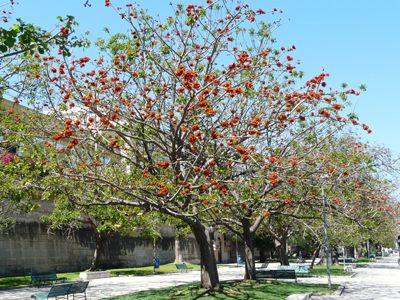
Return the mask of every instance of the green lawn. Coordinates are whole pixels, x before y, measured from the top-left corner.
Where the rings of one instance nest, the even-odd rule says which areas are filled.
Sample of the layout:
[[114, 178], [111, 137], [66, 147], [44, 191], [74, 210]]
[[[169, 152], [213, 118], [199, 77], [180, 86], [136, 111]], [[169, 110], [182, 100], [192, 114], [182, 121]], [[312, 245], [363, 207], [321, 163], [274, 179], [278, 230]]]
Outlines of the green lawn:
[[356, 259], [359, 261], [357, 262], [362, 262], [366, 263], [373, 262], [372, 260], [370, 261], [367, 257], [364, 257]]
[[[110, 269], [107, 271], [111, 271], [112, 276], [113, 275], [136, 275], [149, 274], [153, 273], [153, 266], [150, 266], [146, 267], [133, 268], [119, 269]], [[174, 272], [178, 271], [175, 265], [176, 264], [171, 263], [171, 264], [160, 265], [160, 268], [155, 270], [156, 273], [159, 273]], [[189, 267], [193, 267], [193, 270], [198, 270], [200, 269], [200, 265], [196, 265], [188, 263], [186, 265]]]
[[[341, 265], [332, 265], [334, 266], [330, 266], [330, 270], [331, 276], [349, 276], [353, 274], [352, 272], [344, 272], [343, 270], [343, 266]], [[313, 269], [310, 270], [310, 275], [313, 276], [327, 276], [327, 267], [325, 266], [314, 266]]]
[[103, 298], [103, 300], [126, 300], [149, 299], [155, 300], [172, 299], [186, 300], [193, 299], [233, 299], [237, 300], [262, 299], [268, 300], [277, 299], [283, 299], [292, 294], [316, 292], [322, 293], [333, 292], [340, 285], [332, 285], [332, 290], [328, 289], [327, 285], [291, 283], [293, 282], [272, 281], [260, 280], [261, 281], [249, 280], [244, 281], [227, 281], [221, 282], [219, 286], [213, 290], [207, 290], [200, 288], [200, 283], [187, 284], [173, 287], [139, 292], [110, 298]]
[[[0, 288], [7, 287], [18, 286], [23, 285], [27, 285], [31, 284], [31, 280], [30, 276], [17, 276], [15, 277], [8, 277], [0, 278]], [[73, 280], [79, 278], [79, 273], [81, 272], [73, 272], [69, 273], [58, 273], [57, 276], [60, 277], [67, 277], [67, 280]]]

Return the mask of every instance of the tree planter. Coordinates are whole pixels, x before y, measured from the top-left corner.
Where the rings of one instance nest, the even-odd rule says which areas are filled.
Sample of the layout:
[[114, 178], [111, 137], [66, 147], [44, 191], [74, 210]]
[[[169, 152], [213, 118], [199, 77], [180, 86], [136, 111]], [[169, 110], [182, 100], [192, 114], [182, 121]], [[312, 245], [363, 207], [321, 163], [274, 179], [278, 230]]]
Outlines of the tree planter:
[[83, 280], [89, 280], [94, 279], [107, 278], [111, 277], [111, 271], [98, 271], [94, 272], [84, 272], [80, 273], [79, 277]]

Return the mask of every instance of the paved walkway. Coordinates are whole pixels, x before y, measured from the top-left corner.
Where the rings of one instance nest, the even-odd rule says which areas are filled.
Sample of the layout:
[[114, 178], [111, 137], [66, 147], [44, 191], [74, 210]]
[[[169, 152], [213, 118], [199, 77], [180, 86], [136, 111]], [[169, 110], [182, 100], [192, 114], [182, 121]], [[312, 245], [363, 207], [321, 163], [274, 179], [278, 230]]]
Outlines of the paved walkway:
[[[349, 276], [343, 277], [332, 277], [332, 284], [344, 284], [346, 287], [341, 297], [331, 296], [314, 296], [310, 299], [319, 300], [373, 300], [389, 300], [400, 299], [400, 268], [397, 263], [398, 255], [378, 260], [367, 267], [356, 269], [357, 275], [351, 279]], [[191, 272], [173, 273], [147, 276], [119, 277], [91, 280], [87, 292], [87, 299], [92, 300], [132, 293], [140, 291], [173, 286], [200, 281], [200, 271], [189, 271]], [[24, 288], [0, 290], [0, 300], [17, 300], [30, 299], [30, 294], [45, 292], [49, 288]], [[220, 281], [239, 279], [243, 279], [244, 267], [218, 267]], [[308, 283], [327, 283], [327, 277], [321, 278], [299, 278], [297, 282]], [[267, 269], [276, 269], [279, 263], [270, 263]]]
[[[91, 280], [87, 290], [87, 299], [92, 300], [115, 296], [132, 293], [140, 291], [180, 285], [200, 281], [200, 272], [198, 269], [197, 271], [193, 271], [146, 276], [140, 276], [124, 277], [126, 276], [108, 278]], [[30, 299], [31, 294], [44, 292], [48, 291], [48, 288], [27, 287], [25, 288], [20, 288], [4, 290], [0, 290], [0, 300], [17, 300]], [[220, 267], [218, 269], [220, 281], [242, 279], [244, 274], [244, 267]]]
[[[332, 277], [332, 284], [343, 284], [346, 286], [341, 296], [314, 296], [309, 299], [318, 300], [340, 300], [396, 300], [400, 299], [400, 268], [396, 260], [400, 257], [396, 254], [392, 257], [386, 257], [382, 259], [378, 259], [375, 263], [370, 264], [366, 267], [356, 269], [357, 274], [354, 278], [342, 277]], [[313, 278], [312, 282], [317, 283], [327, 283], [327, 278]], [[298, 282], [310, 282], [309, 279], [303, 279]]]

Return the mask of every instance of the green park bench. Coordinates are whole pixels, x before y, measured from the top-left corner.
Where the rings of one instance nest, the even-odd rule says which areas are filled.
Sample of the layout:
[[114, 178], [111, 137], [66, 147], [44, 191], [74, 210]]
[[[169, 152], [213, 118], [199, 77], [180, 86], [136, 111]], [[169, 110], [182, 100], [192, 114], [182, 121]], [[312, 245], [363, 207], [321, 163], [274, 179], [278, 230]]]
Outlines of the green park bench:
[[33, 286], [36, 282], [39, 286], [41, 282], [42, 284], [49, 282], [53, 283], [54, 282], [63, 281], [63, 282], [67, 279], [66, 277], [58, 278], [55, 271], [48, 271], [46, 272], [32, 272], [28, 274], [31, 276], [31, 281]]
[[278, 270], [294, 270], [297, 276], [297, 274], [307, 275], [310, 276], [310, 267], [308, 266], [278, 266]]
[[256, 275], [257, 279], [294, 279], [297, 284], [297, 279], [296, 274], [294, 270], [262, 270], [260, 271], [256, 271]]
[[182, 271], [184, 270], [188, 271], [187, 270], [193, 269], [193, 267], [186, 267], [188, 266], [184, 263], [182, 264], [176, 264], [174, 265], [178, 268], [177, 269]]
[[[355, 258], [345, 258], [345, 263], [356, 263], [358, 260]], [[343, 262], [343, 257], [339, 257], [338, 260], [339, 262]]]
[[376, 255], [374, 254], [370, 254], [369, 257], [370, 259], [375, 260], [376, 260]]
[[56, 298], [60, 296], [67, 296], [67, 300], [69, 295], [73, 295], [74, 298], [75, 294], [81, 293], [84, 293], [84, 297], [86, 300], [86, 290], [89, 283], [89, 281], [84, 281], [80, 282], [76, 282], [57, 284], [53, 284], [48, 292], [36, 294], [32, 294], [30, 298], [34, 298], [34, 300], [39, 299], [48, 299], [52, 297]]

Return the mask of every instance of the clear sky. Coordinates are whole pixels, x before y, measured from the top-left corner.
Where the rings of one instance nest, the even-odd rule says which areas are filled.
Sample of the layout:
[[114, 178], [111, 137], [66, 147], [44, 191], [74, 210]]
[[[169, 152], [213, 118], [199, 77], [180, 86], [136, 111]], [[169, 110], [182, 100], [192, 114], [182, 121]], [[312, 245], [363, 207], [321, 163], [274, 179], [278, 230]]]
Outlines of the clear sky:
[[[305, 72], [306, 78], [318, 75], [323, 66], [331, 76], [327, 82], [333, 89], [339, 89], [341, 83], [346, 82], [350, 88], [356, 88], [364, 83], [368, 88], [361, 96], [356, 108], [356, 113], [362, 123], [366, 123], [374, 131], [369, 135], [364, 131], [360, 133], [364, 140], [376, 141], [391, 149], [394, 154], [400, 154], [400, 115], [399, 76], [400, 62], [398, 55], [400, 47], [400, 1], [377, 0], [336, 0], [332, 1], [290, 0], [269, 1], [265, 0], [247, 0], [246, 2], [254, 9], [262, 8], [267, 11], [275, 7], [283, 10], [283, 14], [268, 14], [258, 19], [268, 22], [280, 19], [287, 22], [273, 34], [278, 40], [276, 46], [285, 46], [296, 45], [297, 50], [290, 54], [296, 59], [301, 59], [301, 64], [296, 68]], [[19, 0], [13, 11], [13, 19], [20, 18], [27, 22], [31, 22], [48, 30], [52, 29], [58, 16], [74, 15], [80, 25], [77, 29], [77, 34], [90, 30], [92, 39], [108, 36], [102, 29], [107, 26], [112, 34], [126, 32], [127, 24], [110, 8], [104, 7], [104, 0], [89, 0], [90, 7], [84, 7], [85, 0]], [[168, 0], [147, 0], [139, 2], [142, 8], [147, 8], [152, 16], [159, 14], [162, 19], [174, 14]], [[206, 0], [179, 0], [178, 3], [204, 5]], [[124, 7], [130, 0], [110, 0], [113, 5]], [[96, 56], [95, 50], [87, 50], [84, 55]]]

